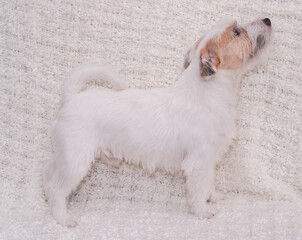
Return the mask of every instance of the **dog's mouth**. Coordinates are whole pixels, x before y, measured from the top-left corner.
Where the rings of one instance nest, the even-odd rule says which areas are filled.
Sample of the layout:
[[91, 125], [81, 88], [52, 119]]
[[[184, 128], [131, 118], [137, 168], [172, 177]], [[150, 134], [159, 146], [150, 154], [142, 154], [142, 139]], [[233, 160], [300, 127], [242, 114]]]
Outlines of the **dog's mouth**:
[[254, 47], [253, 51], [250, 56], [250, 58], [253, 58], [258, 55], [269, 45], [271, 39], [272, 29], [271, 22], [269, 18], [264, 18], [266, 19], [258, 20], [256, 21], [251, 23], [246, 26], [247, 32], [248, 32], [250, 37], [254, 43]]
[[257, 55], [258, 52], [264, 48], [266, 44], [266, 40], [264, 35], [262, 34], [257, 37], [255, 47], [253, 53], [254, 56]]

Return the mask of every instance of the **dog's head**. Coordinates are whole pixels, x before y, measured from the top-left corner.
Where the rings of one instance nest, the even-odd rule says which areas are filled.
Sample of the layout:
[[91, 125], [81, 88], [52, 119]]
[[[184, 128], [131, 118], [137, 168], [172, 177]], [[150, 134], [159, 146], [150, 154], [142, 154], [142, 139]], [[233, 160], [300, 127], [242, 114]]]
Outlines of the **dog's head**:
[[202, 79], [208, 79], [215, 75], [218, 70], [226, 70], [235, 71], [249, 69], [257, 64], [262, 57], [265, 56], [271, 39], [272, 28], [270, 19], [266, 18], [261, 20], [257, 20], [243, 26], [239, 26], [236, 21], [219, 23], [214, 27], [203, 34], [202, 36], [187, 53], [185, 57], [184, 66], [185, 70], [193, 66], [199, 73]]

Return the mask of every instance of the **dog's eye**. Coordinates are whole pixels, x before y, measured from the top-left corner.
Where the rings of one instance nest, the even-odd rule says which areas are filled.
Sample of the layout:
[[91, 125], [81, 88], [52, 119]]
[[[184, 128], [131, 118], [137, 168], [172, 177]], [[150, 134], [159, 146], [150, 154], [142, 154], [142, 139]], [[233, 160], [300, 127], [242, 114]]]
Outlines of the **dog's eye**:
[[233, 28], [233, 32], [235, 36], [239, 36], [240, 34], [240, 29], [236, 28], [234, 30]]

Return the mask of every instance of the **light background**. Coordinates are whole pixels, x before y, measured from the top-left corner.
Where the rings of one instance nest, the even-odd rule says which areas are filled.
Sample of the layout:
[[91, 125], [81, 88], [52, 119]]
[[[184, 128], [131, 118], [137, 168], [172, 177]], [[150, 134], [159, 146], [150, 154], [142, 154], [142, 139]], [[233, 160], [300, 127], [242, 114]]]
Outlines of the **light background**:
[[[245, 239], [302, 239], [302, 154], [301, 141], [302, 119], [302, 75], [301, 71], [302, 27], [301, 1], [235, 1], [142, 1], [138, 0], [118, 1], [51, 1], [1, 1], [0, 5], [0, 115], [0, 239]], [[200, 220], [188, 213], [184, 195], [184, 180], [181, 175], [170, 176], [160, 171], [151, 176], [138, 168], [126, 165], [117, 170], [97, 162], [76, 193], [70, 198], [70, 212], [77, 217], [79, 225], [76, 229], [66, 229], [56, 224], [49, 214], [42, 188], [41, 170], [43, 161], [51, 156], [50, 127], [60, 99], [60, 85], [66, 74], [80, 63], [97, 62], [108, 64], [135, 88], [165, 87], [173, 83], [181, 73], [183, 58], [188, 47], [198, 39], [200, 33], [222, 19], [236, 19], [239, 23], [250, 21], [257, 17], [270, 17], [275, 31], [273, 51], [267, 64], [252, 71], [242, 79], [239, 105], [238, 136], [230, 152], [217, 168], [216, 186], [227, 193], [228, 198], [215, 206], [218, 213], [212, 221]]]

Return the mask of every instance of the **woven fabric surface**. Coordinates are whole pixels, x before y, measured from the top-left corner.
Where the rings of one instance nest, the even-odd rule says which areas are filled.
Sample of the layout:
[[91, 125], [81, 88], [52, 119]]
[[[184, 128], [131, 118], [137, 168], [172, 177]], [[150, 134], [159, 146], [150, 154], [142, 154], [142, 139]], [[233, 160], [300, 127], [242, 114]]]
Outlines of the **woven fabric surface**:
[[[1, 78], [0, 87], [0, 239], [216, 239], [302, 239], [302, 151], [301, 142], [302, 120], [302, 23], [302, 1], [269, 0], [242, 1], [236, 0], [200, 1], [144, 1], [138, 0], [104, 1], [55, 1], [22, 0], [18, 1], [1, 1], [0, 13], [0, 74]], [[70, 212], [77, 217], [79, 225], [76, 229], [68, 229], [57, 225], [50, 215], [43, 191], [41, 170], [44, 161], [52, 155], [50, 129], [61, 95], [61, 83], [67, 73], [81, 63], [96, 62], [108, 64], [135, 88], [165, 87], [174, 82], [181, 73], [184, 55], [189, 46], [197, 40], [200, 33], [222, 19], [235, 19], [240, 23], [250, 21], [257, 17], [270, 17], [274, 30], [273, 50], [267, 64], [247, 73], [242, 80], [239, 100], [238, 135], [230, 151], [217, 168], [216, 187], [227, 194], [227, 199], [215, 205], [218, 214], [211, 220], [199, 219], [188, 213], [184, 193], [184, 180], [181, 175], [171, 176], [160, 171], [151, 176], [139, 168], [125, 165], [118, 169], [114, 169], [97, 162], [82, 183], [78, 191], [70, 197]]]

